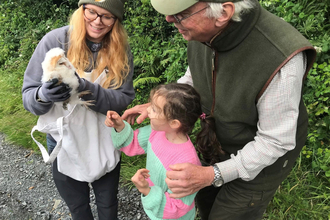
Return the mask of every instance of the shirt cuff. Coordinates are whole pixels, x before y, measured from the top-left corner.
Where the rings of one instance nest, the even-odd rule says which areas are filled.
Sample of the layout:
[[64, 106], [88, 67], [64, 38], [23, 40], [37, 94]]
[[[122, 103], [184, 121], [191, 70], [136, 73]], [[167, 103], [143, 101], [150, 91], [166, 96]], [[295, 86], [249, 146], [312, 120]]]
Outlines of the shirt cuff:
[[224, 183], [226, 183], [232, 181], [238, 178], [239, 176], [238, 169], [237, 171], [236, 163], [234, 159], [228, 159], [228, 160], [218, 163], [216, 163], [221, 173], [222, 179], [223, 177]]

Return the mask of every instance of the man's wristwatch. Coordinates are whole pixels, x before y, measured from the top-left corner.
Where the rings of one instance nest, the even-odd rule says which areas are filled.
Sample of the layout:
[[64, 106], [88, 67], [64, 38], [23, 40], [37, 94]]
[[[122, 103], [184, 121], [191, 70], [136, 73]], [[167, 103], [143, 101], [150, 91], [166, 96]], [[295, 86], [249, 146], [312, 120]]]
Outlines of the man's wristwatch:
[[216, 164], [213, 165], [214, 172], [215, 176], [214, 174], [214, 179], [212, 183], [213, 186], [215, 187], [219, 187], [223, 185], [224, 183], [224, 181], [221, 175], [221, 174], [220, 170]]

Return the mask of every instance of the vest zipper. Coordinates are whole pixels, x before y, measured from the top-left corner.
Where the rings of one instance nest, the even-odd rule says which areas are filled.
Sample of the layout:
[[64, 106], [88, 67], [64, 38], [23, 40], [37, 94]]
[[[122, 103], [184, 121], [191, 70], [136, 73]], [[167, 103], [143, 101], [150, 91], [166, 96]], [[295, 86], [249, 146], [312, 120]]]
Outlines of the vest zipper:
[[213, 100], [212, 104], [211, 115], [213, 115], [215, 106], [215, 97], [216, 81], [216, 68], [217, 58], [217, 54], [215, 50], [213, 48], [212, 51], [213, 49], [212, 56], [212, 92]]

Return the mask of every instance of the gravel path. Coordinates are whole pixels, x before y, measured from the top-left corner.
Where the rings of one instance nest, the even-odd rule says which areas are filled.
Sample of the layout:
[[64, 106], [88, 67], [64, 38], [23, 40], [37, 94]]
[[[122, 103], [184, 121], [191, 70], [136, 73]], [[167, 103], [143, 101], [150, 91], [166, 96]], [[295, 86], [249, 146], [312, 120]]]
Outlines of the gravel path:
[[[51, 166], [44, 163], [42, 159], [41, 155], [37, 155], [24, 148], [9, 144], [4, 141], [4, 135], [0, 133], [0, 220], [71, 220], [69, 210], [59, 195], [52, 179]], [[130, 191], [125, 186], [119, 186], [119, 192], [118, 196], [119, 200], [119, 220], [149, 220], [144, 212], [142, 206], [139, 193], [135, 188]], [[92, 200], [91, 205], [95, 219], [97, 219], [95, 200], [92, 191], [91, 196]]]

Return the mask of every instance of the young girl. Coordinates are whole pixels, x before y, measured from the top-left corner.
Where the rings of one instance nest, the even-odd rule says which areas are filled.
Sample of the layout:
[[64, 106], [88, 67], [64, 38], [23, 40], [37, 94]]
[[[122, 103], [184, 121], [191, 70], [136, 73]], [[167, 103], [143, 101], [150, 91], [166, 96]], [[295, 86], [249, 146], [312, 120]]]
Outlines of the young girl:
[[217, 145], [219, 150], [221, 145], [216, 141], [211, 142], [208, 140], [216, 140], [214, 131], [209, 130], [210, 127], [204, 125], [209, 124], [211, 117], [206, 117], [201, 108], [200, 97], [194, 88], [187, 84], [171, 83], [173, 84], [160, 85], [153, 89], [150, 94], [151, 104], [148, 108], [148, 115], [151, 124], [133, 131], [129, 124], [125, 121], [114, 111], [108, 111], [105, 123], [108, 127], [113, 127], [111, 134], [114, 146], [129, 156], [139, 155], [147, 153], [147, 160], [146, 169], [141, 169], [132, 177], [132, 181], [142, 194], [141, 198], [144, 209], [147, 214], [152, 220], [163, 219], [180, 219], [191, 220], [195, 218], [195, 207], [194, 200], [196, 193], [180, 199], [174, 199], [169, 197], [170, 192], [165, 181], [166, 175], [166, 171], [169, 170], [169, 165], [179, 163], [189, 163], [201, 165], [200, 161], [193, 145], [188, 135], [192, 130], [197, 119], [200, 118], [202, 126], [206, 129], [198, 135], [197, 146], [199, 147], [202, 142], [204, 146]]

